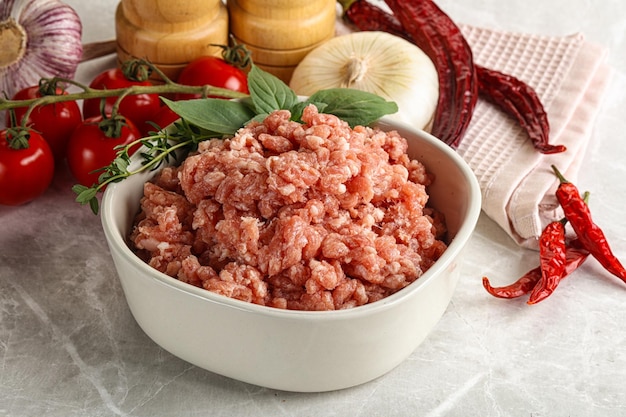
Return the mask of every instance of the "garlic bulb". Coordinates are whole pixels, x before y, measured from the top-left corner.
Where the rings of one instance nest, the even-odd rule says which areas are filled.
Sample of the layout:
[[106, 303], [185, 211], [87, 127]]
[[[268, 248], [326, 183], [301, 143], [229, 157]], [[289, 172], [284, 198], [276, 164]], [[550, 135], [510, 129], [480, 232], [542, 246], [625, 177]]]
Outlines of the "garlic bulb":
[[290, 86], [298, 95], [309, 96], [321, 89], [344, 87], [366, 91], [396, 102], [399, 108], [399, 112], [388, 117], [427, 131], [436, 108], [439, 95], [438, 78], [435, 66], [425, 53], [415, 45], [401, 38], [384, 32], [362, 31], [335, 37], [314, 49], [302, 60], [296, 68], [290, 82]]
[[37, 84], [41, 78], [58, 76], [65, 78], [73, 78], [82, 55], [82, 24], [76, 12], [69, 6], [57, 0], [1, 0], [0, 5], [0, 94], [10, 97], [23, 88]]

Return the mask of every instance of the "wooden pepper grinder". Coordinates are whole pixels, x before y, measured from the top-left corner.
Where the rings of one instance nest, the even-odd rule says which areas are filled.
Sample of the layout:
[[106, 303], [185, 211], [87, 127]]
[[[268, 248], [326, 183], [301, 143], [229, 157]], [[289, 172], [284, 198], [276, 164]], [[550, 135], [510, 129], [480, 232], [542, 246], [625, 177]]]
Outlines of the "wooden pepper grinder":
[[221, 56], [222, 49], [210, 44], [228, 45], [229, 36], [228, 21], [228, 11], [222, 0], [121, 0], [116, 11], [116, 30], [118, 61], [122, 62], [132, 58], [141, 58], [149, 60], [174, 81], [182, 69], [191, 61], [199, 56], [208, 55]]
[[333, 37], [335, 32], [336, 10], [336, 0], [227, 0], [231, 33], [237, 42], [245, 45], [251, 52], [253, 62], [259, 67], [273, 74], [288, 84], [296, 65], [313, 49]]

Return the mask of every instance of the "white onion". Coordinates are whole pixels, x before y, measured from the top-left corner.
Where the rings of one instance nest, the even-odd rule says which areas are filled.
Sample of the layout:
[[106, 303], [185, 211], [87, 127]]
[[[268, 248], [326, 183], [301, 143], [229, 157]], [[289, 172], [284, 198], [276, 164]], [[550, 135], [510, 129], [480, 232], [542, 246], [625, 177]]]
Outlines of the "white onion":
[[428, 130], [437, 105], [439, 94], [437, 71], [433, 63], [423, 51], [415, 45], [399, 37], [384, 32], [364, 31], [338, 36], [324, 43], [309, 53], [297, 66], [290, 82], [290, 86], [298, 95], [309, 96], [319, 90], [330, 88], [345, 87], [366, 91], [396, 102], [399, 108], [399, 112], [389, 117], [398, 121], [409, 124], [420, 129]]
[[23, 88], [33, 85], [37, 85], [40, 79], [51, 77], [73, 78], [82, 55], [82, 24], [76, 12], [69, 6], [57, 0], [1, 0], [0, 5], [0, 94], [10, 97]]

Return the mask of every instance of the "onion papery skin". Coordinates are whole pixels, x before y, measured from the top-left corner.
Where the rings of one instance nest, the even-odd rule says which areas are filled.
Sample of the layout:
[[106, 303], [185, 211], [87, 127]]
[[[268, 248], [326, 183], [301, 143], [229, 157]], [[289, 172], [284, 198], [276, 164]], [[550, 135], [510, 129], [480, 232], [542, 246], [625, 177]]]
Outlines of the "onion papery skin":
[[339, 87], [356, 89], [376, 94], [397, 104], [399, 109], [397, 113], [387, 116], [391, 119], [424, 130], [429, 131], [439, 96], [439, 87], [437, 71], [434, 64], [422, 50], [415, 45], [399, 37], [385, 32], [363, 31], [338, 36], [326, 42], [309, 53], [296, 68], [290, 82], [290, 86], [298, 95], [309, 96], [320, 90]]
[[38, 84], [41, 78], [61, 77], [71, 79], [75, 76], [76, 70], [82, 58], [82, 24], [79, 17], [73, 8], [57, 0], [2, 0], [0, 7], [0, 22], [13, 21], [22, 28], [26, 35], [25, 49], [21, 58], [15, 62], [0, 68], [0, 93], [10, 97], [23, 88]]

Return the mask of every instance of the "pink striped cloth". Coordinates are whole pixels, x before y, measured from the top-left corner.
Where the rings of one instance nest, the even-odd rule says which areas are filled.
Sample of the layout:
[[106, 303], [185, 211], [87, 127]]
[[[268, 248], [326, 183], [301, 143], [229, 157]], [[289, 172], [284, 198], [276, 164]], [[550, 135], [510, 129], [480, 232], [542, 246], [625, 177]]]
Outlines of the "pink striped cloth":
[[566, 145], [567, 149], [564, 153], [545, 155], [538, 153], [532, 146], [525, 133], [514, 120], [489, 103], [479, 100], [471, 123], [457, 151], [470, 166], [479, 180], [483, 197], [483, 211], [509, 234], [520, 246], [536, 249], [539, 235], [548, 222], [563, 217], [554, 195], [558, 182], [550, 167], [554, 163], [572, 182], [576, 180], [587, 146], [592, 137], [594, 123], [612, 71], [605, 61], [607, 51], [603, 47], [587, 42], [582, 34], [563, 36], [543, 36], [494, 30], [461, 25], [461, 29], [473, 50], [474, 59], [477, 64], [516, 76], [534, 88], [539, 96], [547, 112], [551, 128], [550, 143]]

